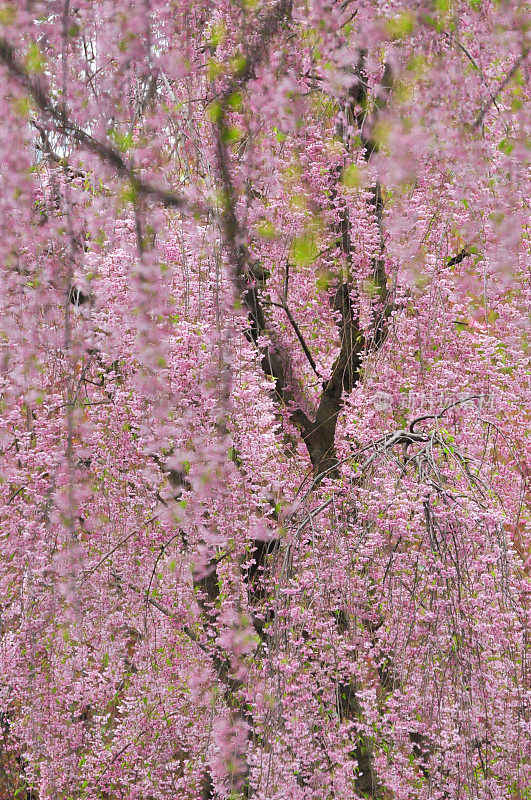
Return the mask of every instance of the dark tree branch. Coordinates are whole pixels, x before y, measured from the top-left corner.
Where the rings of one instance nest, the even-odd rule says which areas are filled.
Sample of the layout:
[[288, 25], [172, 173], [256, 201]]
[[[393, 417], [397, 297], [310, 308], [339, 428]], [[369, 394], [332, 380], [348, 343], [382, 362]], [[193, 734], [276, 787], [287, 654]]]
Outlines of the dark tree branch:
[[4, 37], [0, 37], [0, 60], [14, 79], [33, 99], [37, 107], [54, 125], [57, 129], [98, 157], [101, 161], [111, 167], [119, 176], [128, 180], [135, 191], [139, 194], [162, 203], [166, 208], [185, 209], [206, 212], [197, 205], [191, 206], [185, 198], [144, 181], [126, 162], [118, 151], [107, 142], [99, 141], [69, 119], [63, 106], [55, 105], [42, 85], [31, 78], [17, 58], [13, 47]]
[[271, 301], [264, 302], [264, 305], [275, 306], [283, 309], [284, 310], [293, 329], [312, 369], [318, 378], [322, 379], [312, 355], [296, 321], [286, 302], [279, 303]]
[[[316, 474], [326, 474], [332, 478], [336, 473], [335, 434], [338, 417], [343, 404], [343, 393], [349, 393], [360, 379], [363, 353], [368, 349], [376, 349], [385, 339], [385, 322], [389, 312], [387, 282], [383, 252], [384, 245], [382, 228], [383, 202], [380, 184], [376, 182], [370, 201], [380, 234], [380, 256], [374, 261], [373, 268], [374, 281], [382, 310], [375, 324], [375, 329], [369, 342], [367, 342], [352, 302], [350, 284], [346, 282], [340, 285], [331, 299], [332, 306], [339, 316], [340, 352], [333, 366], [330, 379], [324, 384], [315, 419], [306, 429], [303, 434]], [[368, 96], [368, 85], [365, 69], [365, 52], [361, 50], [355, 72], [357, 79], [350, 88], [347, 99], [346, 117], [349, 125], [359, 129], [365, 161], [369, 162], [373, 153], [377, 151], [377, 144], [363, 133]], [[346, 205], [342, 204], [337, 232], [338, 236], [337, 242], [349, 264], [352, 256], [351, 223]], [[382, 88], [375, 102], [375, 118], [387, 103], [392, 90], [393, 78], [390, 66], [385, 65]], [[338, 197], [337, 185], [333, 185], [331, 192], [332, 201]], [[348, 130], [339, 129], [348, 147]], [[335, 170], [332, 174], [336, 184], [340, 177], [340, 171]]]
[[290, 419], [299, 430], [303, 430], [310, 422], [298, 402], [287, 376], [293, 373], [286, 353], [282, 356], [267, 327], [263, 306], [259, 294], [259, 283], [255, 276], [256, 264], [251, 260], [247, 247], [243, 244], [244, 236], [237, 219], [235, 210], [236, 202], [234, 189], [229, 170], [229, 158], [225, 142], [227, 133], [223, 113], [215, 128], [217, 165], [224, 196], [222, 218], [223, 236], [232, 270], [232, 279], [237, 298], [241, 301], [246, 311], [250, 325], [248, 336], [258, 347], [260, 337], [266, 336], [270, 343], [262, 351], [261, 365], [263, 372], [275, 381], [274, 392], [279, 401], [290, 409]]
[[481, 125], [486, 115], [501, 93], [506, 87], [520, 66], [525, 60], [530, 49], [525, 47], [522, 53], [499, 86], [494, 95], [491, 94], [489, 99], [483, 106], [480, 112], [472, 124], [472, 129], [475, 130]]
[[267, 45], [270, 40], [277, 32], [283, 21], [289, 19], [292, 9], [292, 0], [279, 0], [265, 16], [261, 25], [250, 43], [243, 55], [242, 67], [230, 80], [223, 92], [220, 101], [223, 107], [232, 93], [243, 88], [255, 75], [256, 69], [264, 59], [267, 51]]
[[50, 143], [48, 133], [46, 129], [36, 121], [32, 119], [31, 123], [39, 133], [41, 141], [38, 146], [42, 153], [46, 155], [50, 160], [53, 163], [64, 168], [73, 177], [79, 177], [84, 179], [87, 176], [82, 172], [71, 167], [68, 161], [65, 157], [60, 157], [54, 150]]
[[448, 260], [448, 266], [453, 266], [462, 262], [465, 258], [470, 256], [472, 254], [464, 247], [459, 253]]

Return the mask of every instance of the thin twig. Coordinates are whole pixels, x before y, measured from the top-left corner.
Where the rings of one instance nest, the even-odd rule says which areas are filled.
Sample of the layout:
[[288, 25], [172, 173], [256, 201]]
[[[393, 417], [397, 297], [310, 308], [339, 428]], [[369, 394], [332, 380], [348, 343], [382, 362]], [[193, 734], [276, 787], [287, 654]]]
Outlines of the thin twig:
[[523, 52], [514, 64], [505, 78], [499, 86], [495, 94], [490, 96], [490, 100], [483, 106], [480, 112], [472, 125], [473, 130], [477, 129], [482, 122], [487, 113], [500, 94], [506, 87], [516, 72], [527, 56], [528, 52], [528, 48], [525, 48]]

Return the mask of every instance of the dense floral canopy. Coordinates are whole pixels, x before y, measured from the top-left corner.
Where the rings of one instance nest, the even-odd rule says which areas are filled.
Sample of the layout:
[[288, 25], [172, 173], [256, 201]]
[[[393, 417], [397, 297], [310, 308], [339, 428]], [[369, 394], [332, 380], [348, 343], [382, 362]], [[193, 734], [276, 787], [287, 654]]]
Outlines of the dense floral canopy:
[[0, 3], [0, 797], [30, 800], [502, 800], [531, 798], [531, 384], [529, 371], [531, 286], [528, 238], [528, 20], [524, 3], [502, 0], [22, 0]]

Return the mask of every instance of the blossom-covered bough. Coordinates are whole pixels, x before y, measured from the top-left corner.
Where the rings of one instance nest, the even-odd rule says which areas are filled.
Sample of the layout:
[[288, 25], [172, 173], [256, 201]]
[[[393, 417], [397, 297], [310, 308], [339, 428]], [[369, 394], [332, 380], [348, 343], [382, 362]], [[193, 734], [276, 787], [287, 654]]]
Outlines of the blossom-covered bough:
[[118, 0], [31, 0], [0, 3], [1, 164], [0, 401], [0, 797], [40, 800], [208, 800], [525, 799], [531, 783], [529, 331], [531, 295], [527, 241], [529, 177], [526, 171], [528, 28], [524, 4], [487, 0], [432, 0], [381, 3], [331, 0]]

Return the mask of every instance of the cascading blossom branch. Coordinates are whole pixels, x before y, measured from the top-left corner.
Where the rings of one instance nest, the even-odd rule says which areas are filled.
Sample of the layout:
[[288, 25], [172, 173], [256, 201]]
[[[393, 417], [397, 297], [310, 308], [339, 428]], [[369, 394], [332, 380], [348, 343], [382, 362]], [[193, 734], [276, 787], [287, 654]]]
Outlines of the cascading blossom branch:
[[0, 799], [55, 800], [521, 800], [531, 796], [531, 547], [528, 197], [528, 23], [524, 5], [510, 0], [357, 1], [99, 0], [0, 3], [0, 269]]

